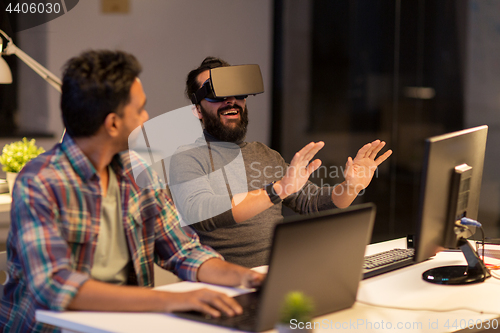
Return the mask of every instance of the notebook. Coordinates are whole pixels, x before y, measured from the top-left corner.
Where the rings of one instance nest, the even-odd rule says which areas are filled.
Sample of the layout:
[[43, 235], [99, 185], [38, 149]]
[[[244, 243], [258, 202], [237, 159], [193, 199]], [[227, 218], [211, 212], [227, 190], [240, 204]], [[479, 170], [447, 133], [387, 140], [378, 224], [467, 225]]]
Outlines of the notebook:
[[212, 318], [197, 312], [177, 312], [176, 315], [184, 318], [247, 331], [258, 332], [270, 329], [278, 322], [282, 305], [286, 295], [292, 291], [300, 291], [313, 300], [314, 308], [313, 317], [352, 307], [356, 299], [359, 282], [361, 280], [365, 249], [370, 240], [375, 216], [375, 206], [371, 204], [362, 204], [343, 209], [335, 209], [308, 216], [293, 217], [277, 225], [274, 231], [267, 278], [261, 288], [256, 292], [235, 297], [244, 308], [243, 315], [232, 317]]

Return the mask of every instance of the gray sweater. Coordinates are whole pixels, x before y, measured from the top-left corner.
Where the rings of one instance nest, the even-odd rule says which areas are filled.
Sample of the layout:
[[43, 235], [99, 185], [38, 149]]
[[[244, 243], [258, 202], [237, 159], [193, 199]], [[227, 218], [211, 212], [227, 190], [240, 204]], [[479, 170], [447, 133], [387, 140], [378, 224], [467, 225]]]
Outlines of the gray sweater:
[[[227, 261], [248, 267], [253, 267], [267, 264], [274, 225], [282, 220], [282, 202], [241, 223], [235, 223], [231, 209], [231, 200], [233, 194], [249, 192], [261, 188], [273, 181], [280, 180], [284, 175], [288, 166], [279, 153], [258, 142], [245, 142], [231, 143], [218, 141], [205, 132], [205, 138], [200, 138], [192, 145], [181, 147], [170, 161], [169, 184], [173, 198], [184, 224], [189, 224], [197, 231], [202, 243], [210, 246], [223, 255]], [[331, 200], [332, 187], [320, 188], [309, 181], [301, 190], [283, 200], [284, 204], [299, 213], [304, 214], [315, 212], [335, 207]]]

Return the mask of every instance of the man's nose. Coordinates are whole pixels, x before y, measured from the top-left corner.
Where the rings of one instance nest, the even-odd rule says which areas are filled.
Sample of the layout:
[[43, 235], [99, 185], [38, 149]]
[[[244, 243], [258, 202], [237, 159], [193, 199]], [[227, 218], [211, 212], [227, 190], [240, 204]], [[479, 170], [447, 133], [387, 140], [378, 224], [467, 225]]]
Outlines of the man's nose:
[[233, 96], [229, 96], [231, 97], [227, 97], [225, 101], [224, 100], [225, 104], [229, 104], [234, 105], [236, 101], [236, 98]]

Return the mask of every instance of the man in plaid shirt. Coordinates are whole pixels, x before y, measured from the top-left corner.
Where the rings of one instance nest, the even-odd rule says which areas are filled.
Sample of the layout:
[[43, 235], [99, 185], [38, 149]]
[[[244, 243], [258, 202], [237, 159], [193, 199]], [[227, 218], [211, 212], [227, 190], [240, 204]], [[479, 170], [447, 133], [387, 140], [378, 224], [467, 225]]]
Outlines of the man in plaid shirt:
[[[181, 228], [175, 208], [163, 190], [158, 177], [133, 153], [127, 152], [129, 135], [149, 118], [145, 109], [146, 98], [138, 75], [142, 69], [134, 56], [123, 52], [89, 51], [67, 61], [64, 72], [61, 105], [63, 119], [67, 132], [62, 142], [26, 165], [17, 178], [13, 193], [10, 230], [7, 247], [9, 280], [4, 289], [0, 306], [0, 330], [7, 332], [55, 331], [55, 327], [36, 322], [35, 313], [36, 309], [67, 310], [170, 312], [176, 310], [196, 310], [215, 316], [241, 314], [241, 308], [231, 297], [206, 289], [183, 293], [172, 293], [137, 287], [153, 287], [153, 262], [178, 275], [182, 279], [232, 286], [243, 285], [250, 287], [259, 286], [265, 276], [243, 267], [228, 263], [209, 247], [201, 245], [197, 236], [189, 227]], [[149, 186], [139, 187], [134, 180], [132, 166], [144, 169], [142, 181]]]

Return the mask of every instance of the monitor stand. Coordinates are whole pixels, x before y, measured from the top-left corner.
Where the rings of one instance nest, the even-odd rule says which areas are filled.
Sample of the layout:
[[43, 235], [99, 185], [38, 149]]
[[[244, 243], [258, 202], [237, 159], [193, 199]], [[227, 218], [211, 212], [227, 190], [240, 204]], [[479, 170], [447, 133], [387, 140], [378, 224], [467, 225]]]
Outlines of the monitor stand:
[[424, 272], [422, 276], [425, 281], [436, 284], [457, 285], [476, 283], [482, 282], [491, 276], [490, 272], [485, 266], [483, 261], [479, 257], [468, 241], [461, 237], [458, 241], [458, 245], [466, 258], [468, 265], [444, 266], [431, 269]]

